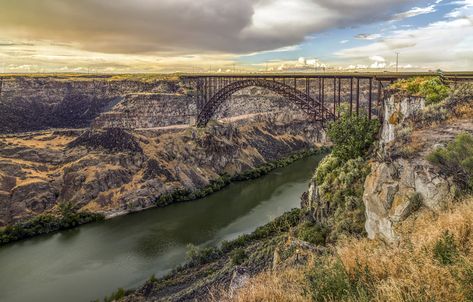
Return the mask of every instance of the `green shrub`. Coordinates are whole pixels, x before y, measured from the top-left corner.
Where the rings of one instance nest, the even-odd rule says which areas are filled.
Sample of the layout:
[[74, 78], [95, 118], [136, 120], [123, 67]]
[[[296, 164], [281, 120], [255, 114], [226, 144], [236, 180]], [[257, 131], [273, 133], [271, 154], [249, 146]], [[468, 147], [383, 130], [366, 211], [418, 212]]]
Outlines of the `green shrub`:
[[330, 156], [325, 157], [319, 164], [316, 170], [315, 177], [317, 184], [322, 184], [326, 179], [328, 175], [333, 173], [333, 171], [334, 171], [341, 166], [342, 162], [339, 158], [333, 155], [328, 155]]
[[443, 100], [447, 98], [450, 92], [450, 88], [443, 83], [440, 77], [417, 77], [414, 78], [403, 80], [398, 81], [391, 86], [392, 88], [397, 89], [408, 92], [410, 94], [415, 96], [419, 96], [425, 98], [427, 105], [438, 103]]
[[233, 265], [241, 265], [248, 257], [244, 249], [242, 248], [238, 248], [234, 250], [230, 253], [230, 255], [231, 261]]
[[316, 208], [315, 211], [321, 211], [326, 217], [326, 222], [329, 232], [328, 240], [335, 241], [340, 234], [355, 235], [364, 234], [364, 225], [365, 221], [364, 204], [362, 199], [365, 180], [370, 171], [369, 165], [363, 158], [351, 159], [344, 162], [332, 155], [324, 159], [318, 168], [315, 174], [316, 180], [318, 187], [320, 202], [320, 208]]
[[332, 263], [324, 262], [320, 262], [308, 276], [309, 288], [311, 295], [314, 301], [368, 301], [370, 300], [374, 282], [371, 273], [367, 267], [362, 267], [358, 265], [353, 274], [348, 274], [340, 259]]
[[326, 227], [319, 224], [314, 224], [306, 222], [300, 226], [299, 227], [297, 231], [297, 237], [302, 240], [311, 243], [315, 245], [325, 245], [328, 234], [329, 233]]
[[440, 264], [445, 265], [451, 265], [456, 261], [459, 254], [457, 246], [453, 235], [449, 233], [451, 232], [445, 231], [440, 239], [436, 243], [434, 247], [433, 252], [434, 257]]
[[445, 175], [454, 177], [456, 182], [459, 184], [460, 188], [470, 192], [473, 192], [473, 136], [466, 133], [458, 135], [453, 142], [449, 143], [445, 148], [438, 148], [428, 155], [427, 159], [433, 164], [438, 166]]
[[187, 257], [189, 262], [193, 265], [198, 265], [208, 263], [216, 259], [220, 256], [221, 256], [221, 251], [214, 247], [208, 247], [200, 248], [194, 245], [190, 244], [187, 247]]
[[110, 302], [117, 301], [129, 295], [134, 291], [130, 290], [126, 290], [122, 288], [119, 288], [113, 293], [109, 296], [106, 297], [102, 300], [105, 302]]
[[340, 119], [330, 124], [327, 132], [328, 136], [334, 145], [333, 150], [333, 155], [343, 161], [360, 157], [364, 157], [369, 149], [375, 141], [378, 131], [379, 133], [380, 124], [378, 120], [371, 120], [365, 115], [350, 115], [346, 113], [343, 113]]

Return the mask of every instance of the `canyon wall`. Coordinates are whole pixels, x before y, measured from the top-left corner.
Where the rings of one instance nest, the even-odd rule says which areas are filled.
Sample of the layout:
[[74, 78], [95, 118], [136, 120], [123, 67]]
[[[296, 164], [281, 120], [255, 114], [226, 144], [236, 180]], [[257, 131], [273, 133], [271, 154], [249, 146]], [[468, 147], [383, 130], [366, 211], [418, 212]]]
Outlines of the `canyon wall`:
[[[0, 133], [17, 133], [55, 128], [79, 129], [92, 126], [96, 128], [109, 128], [118, 127], [128, 129], [164, 127], [174, 125], [188, 125], [197, 114], [194, 93], [194, 83], [171, 76], [85, 76], [41, 76], [0, 76]], [[249, 88], [238, 92], [227, 102], [223, 104], [215, 116], [216, 119], [273, 112], [295, 112], [299, 110], [281, 97], [259, 88]]]
[[261, 116], [240, 124], [226, 124], [214, 123], [206, 129], [191, 128], [171, 131], [150, 129], [142, 130], [126, 130], [118, 128], [79, 130], [54, 130], [0, 137], [0, 226], [8, 225], [47, 212], [55, 212], [59, 203], [71, 203], [78, 209], [104, 213], [110, 217], [157, 206], [165, 206], [171, 196], [202, 190], [219, 183], [224, 175], [231, 177], [251, 170], [269, 162], [279, 160], [292, 154], [314, 148], [316, 141], [323, 138], [318, 129], [306, 121], [279, 116]]
[[[194, 99], [195, 89], [192, 82], [169, 76], [82, 76], [55, 76], [1, 77], [0, 116], [5, 122], [0, 125], [0, 133], [8, 133], [0, 137], [0, 225], [8, 225], [45, 212], [54, 211], [59, 203], [70, 202], [80, 209], [106, 213], [111, 216], [139, 210], [158, 205], [172, 193], [199, 190], [213, 184], [223, 175], [236, 175], [297, 152], [312, 148], [316, 142], [325, 142], [324, 132], [311, 124], [300, 110], [283, 98], [262, 88], [252, 87], [237, 92], [221, 106], [215, 116], [217, 120], [226, 119], [227, 124], [213, 123], [206, 129], [196, 129], [188, 126], [197, 114]], [[328, 82], [326, 88], [326, 100], [333, 99], [334, 85]], [[317, 95], [317, 85], [311, 85], [311, 95]], [[347, 99], [347, 89], [343, 85], [342, 98]], [[299, 88], [306, 82], [298, 81]], [[361, 102], [368, 97], [363, 93]], [[63, 128], [59, 129], [37, 131], [51, 128]]]
[[92, 121], [101, 113], [109, 110], [115, 105], [123, 100], [126, 95], [138, 93], [167, 93], [184, 94], [184, 84], [174, 79], [160, 78], [142, 79], [131, 77], [95, 76], [1, 76], [0, 81], [0, 124], [0, 133], [14, 133], [41, 130], [51, 128], [82, 128], [89, 127]]
[[[427, 107], [423, 98], [396, 93], [392, 93], [385, 101], [385, 114], [386, 118], [383, 125], [377, 156], [371, 163], [371, 172], [366, 179], [363, 199], [366, 210], [366, 230], [370, 239], [379, 238], [389, 243], [394, 243], [398, 241], [400, 235], [396, 229], [399, 224], [422, 207], [437, 213], [454, 200], [457, 190], [454, 181], [427, 160], [427, 156], [438, 147], [445, 146], [459, 134], [465, 132], [473, 134], [473, 123], [471, 119], [471, 115], [457, 114], [455, 106], [455, 95], [445, 101], [445, 105], [433, 105]], [[472, 103], [463, 105], [469, 107]]]

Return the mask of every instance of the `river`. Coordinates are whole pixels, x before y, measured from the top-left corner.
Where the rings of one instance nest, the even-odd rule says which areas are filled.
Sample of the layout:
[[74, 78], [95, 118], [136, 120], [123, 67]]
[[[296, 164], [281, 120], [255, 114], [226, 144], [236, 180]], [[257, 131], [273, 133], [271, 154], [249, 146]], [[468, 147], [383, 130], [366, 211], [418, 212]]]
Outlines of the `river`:
[[301, 194], [306, 191], [308, 182], [322, 156], [315, 156], [299, 161], [287, 167], [278, 169], [256, 180], [234, 183], [222, 190], [198, 201], [172, 205], [165, 208], [155, 209], [102, 222], [83, 226], [76, 229], [39, 237], [0, 248], [0, 302], [23, 302], [27, 301], [44, 302], [66, 301], [71, 302], [86, 302], [104, 297], [120, 287], [127, 288], [137, 287], [154, 274], [158, 277], [167, 273], [174, 267], [184, 262], [186, 257], [186, 248], [189, 243], [200, 246], [216, 245], [223, 240], [235, 239], [240, 234], [252, 232], [256, 227], [263, 225], [292, 208], [299, 207]]

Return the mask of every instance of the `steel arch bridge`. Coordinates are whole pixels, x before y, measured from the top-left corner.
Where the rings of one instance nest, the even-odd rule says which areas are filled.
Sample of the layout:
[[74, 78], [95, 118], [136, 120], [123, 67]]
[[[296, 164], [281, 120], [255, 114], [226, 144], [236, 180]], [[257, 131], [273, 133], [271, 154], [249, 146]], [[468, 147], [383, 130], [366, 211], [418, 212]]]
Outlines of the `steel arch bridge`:
[[251, 79], [244, 79], [233, 82], [225, 86], [219, 90], [206, 102], [198, 115], [196, 125], [199, 127], [204, 127], [211, 120], [218, 108], [236, 92], [249, 87], [258, 87], [267, 89], [280, 95], [299, 106], [302, 111], [315, 121], [331, 120], [335, 119], [335, 115], [331, 112], [318, 101], [313, 98], [308, 94], [304, 93], [299, 90], [284, 83], [263, 79], [249, 78]]
[[287, 73], [277, 74], [266, 73], [254, 74], [184, 74], [180, 76], [191, 81], [196, 89], [195, 97], [197, 108], [196, 126], [204, 128], [214, 116], [222, 104], [226, 101], [237, 91], [250, 87], [260, 87], [276, 93], [284, 97], [289, 101], [295, 104], [307, 115], [308, 119], [320, 123], [323, 128], [326, 122], [335, 120], [340, 116], [339, 109], [342, 105], [346, 105], [350, 114], [357, 114], [364, 113], [370, 118], [383, 119], [382, 106], [386, 85], [399, 79], [422, 76], [441, 76], [444, 81], [457, 85], [458, 81], [473, 81], [473, 72], [447, 72], [443, 73], [431, 72], [402, 72], [398, 73], [382, 72], [363, 72], [329, 73], [311, 73], [294, 74]]

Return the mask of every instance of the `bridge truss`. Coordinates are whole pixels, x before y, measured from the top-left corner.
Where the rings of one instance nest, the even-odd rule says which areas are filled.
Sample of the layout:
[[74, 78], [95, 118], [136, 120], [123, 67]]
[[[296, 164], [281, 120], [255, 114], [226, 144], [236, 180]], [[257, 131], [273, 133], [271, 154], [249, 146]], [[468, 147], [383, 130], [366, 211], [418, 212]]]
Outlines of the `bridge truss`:
[[[382, 105], [386, 86], [401, 78], [416, 76], [438, 75], [430, 73], [381, 73], [375, 74], [371, 73], [329, 74], [253, 74], [231, 75], [214, 74], [192, 75], [184, 75], [193, 81], [196, 88], [197, 118], [196, 125], [203, 128], [214, 116], [222, 104], [229, 99], [237, 91], [250, 87], [260, 87], [278, 94], [299, 107], [312, 121], [321, 123], [323, 127], [327, 122], [336, 120], [340, 115], [340, 108], [344, 106], [349, 113], [358, 115], [364, 113], [371, 119], [375, 118], [382, 119]], [[464, 76], [458, 73], [454, 74], [441, 75], [447, 80], [456, 82], [462, 80], [471, 80], [470, 74]]]

